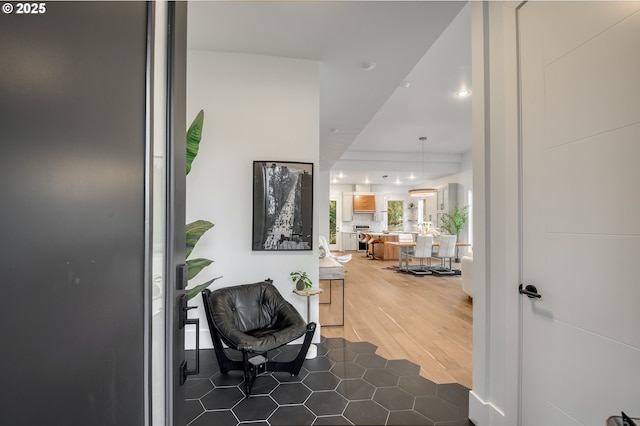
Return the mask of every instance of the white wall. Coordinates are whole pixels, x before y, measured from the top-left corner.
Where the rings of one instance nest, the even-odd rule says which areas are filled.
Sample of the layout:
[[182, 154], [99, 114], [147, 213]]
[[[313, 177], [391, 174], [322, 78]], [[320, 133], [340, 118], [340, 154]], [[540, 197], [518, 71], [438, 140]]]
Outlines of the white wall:
[[516, 289], [519, 281], [517, 250], [509, 249], [518, 246], [518, 176], [517, 81], [515, 14], [516, 2], [473, 2], [472, 11], [473, 120], [473, 149], [474, 225], [473, 378], [473, 389], [470, 395], [470, 419], [480, 426], [512, 426], [518, 424], [519, 365], [518, 360], [519, 295]]
[[[191, 256], [210, 258], [215, 262], [193, 280], [196, 284], [216, 276], [222, 276], [212, 287], [228, 286], [254, 282], [271, 278], [284, 296], [306, 317], [306, 299], [292, 294], [293, 285], [288, 275], [293, 270], [305, 270], [317, 287], [318, 281], [318, 250], [315, 244], [312, 251], [290, 252], [252, 252], [252, 162], [275, 160], [309, 162], [314, 163], [314, 241], [317, 241], [319, 218], [318, 209], [319, 185], [319, 82], [317, 62], [265, 56], [189, 50], [187, 66], [187, 115], [189, 123], [201, 108], [206, 113], [200, 151], [187, 178], [187, 222], [199, 219], [209, 220], [216, 225], [200, 241]], [[201, 347], [212, 347], [200, 297], [195, 297], [190, 304], [199, 306], [197, 312], [190, 311], [190, 316], [198, 315], [201, 319]], [[312, 301], [311, 320], [318, 322], [318, 307], [316, 298]], [[187, 330], [188, 348], [193, 344], [193, 333]], [[313, 341], [319, 341], [320, 330], [319, 326]]]

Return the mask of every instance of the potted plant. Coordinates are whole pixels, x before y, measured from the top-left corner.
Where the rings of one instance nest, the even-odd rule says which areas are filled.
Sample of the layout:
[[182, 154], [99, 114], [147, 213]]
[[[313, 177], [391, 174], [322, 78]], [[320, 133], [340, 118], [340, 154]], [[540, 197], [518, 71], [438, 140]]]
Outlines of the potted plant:
[[[186, 138], [187, 144], [186, 174], [188, 175], [191, 169], [192, 164], [198, 153], [201, 138], [204, 119], [204, 112], [201, 110], [193, 121], [187, 132]], [[197, 220], [186, 225], [186, 253], [185, 257], [189, 257], [195, 246], [203, 235], [214, 226], [211, 222], [204, 220]], [[189, 281], [201, 272], [205, 268], [210, 265], [213, 261], [209, 259], [200, 258], [186, 260]], [[188, 288], [184, 291], [188, 300], [194, 298], [203, 290], [220, 277], [216, 277], [203, 283]]]
[[[459, 240], [459, 235], [466, 223], [468, 219], [468, 205], [461, 207], [457, 205], [452, 209], [451, 213], [443, 213], [441, 221], [441, 229], [447, 232], [452, 235], [456, 235]], [[457, 249], [455, 262], [460, 262]]]
[[312, 283], [306, 272], [300, 271], [295, 271], [290, 273], [290, 277], [292, 281], [296, 286], [296, 290], [301, 291], [307, 288], [312, 288]]

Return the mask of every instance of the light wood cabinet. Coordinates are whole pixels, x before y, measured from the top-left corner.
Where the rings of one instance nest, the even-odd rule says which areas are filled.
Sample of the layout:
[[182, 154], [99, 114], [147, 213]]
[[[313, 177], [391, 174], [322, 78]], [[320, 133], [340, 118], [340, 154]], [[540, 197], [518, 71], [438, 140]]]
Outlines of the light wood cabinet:
[[376, 212], [376, 197], [372, 195], [359, 195], [357, 194], [353, 196], [353, 212], [365, 212], [372, 213]]

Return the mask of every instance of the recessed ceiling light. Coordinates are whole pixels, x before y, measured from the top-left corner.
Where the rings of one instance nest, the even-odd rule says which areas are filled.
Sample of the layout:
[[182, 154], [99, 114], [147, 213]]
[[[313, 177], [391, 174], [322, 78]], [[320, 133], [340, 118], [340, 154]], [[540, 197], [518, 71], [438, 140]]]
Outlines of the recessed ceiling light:
[[471, 93], [471, 91], [466, 89], [464, 89], [457, 92], [457, 96], [462, 97], [466, 97], [470, 95]]
[[410, 87], [410, 83], [409, 81], [406, 81], [402, 82], [400, 86], [404, 88], [408, 88]]
[[419, 140], [423, 142], [427, 140], [427, 137], [426, 136], [422, 136], [418, 138]]
[[377, 65], [375, 62], [371, 61], [366, 61], [361, 63], [360, 62], [359, 68], [364, 71], [369, 71], [374, 69]]

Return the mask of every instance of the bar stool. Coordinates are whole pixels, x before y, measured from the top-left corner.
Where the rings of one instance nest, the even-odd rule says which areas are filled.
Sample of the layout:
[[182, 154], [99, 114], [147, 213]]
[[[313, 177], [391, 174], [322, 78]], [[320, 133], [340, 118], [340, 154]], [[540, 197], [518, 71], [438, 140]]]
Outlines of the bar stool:
[[382, 243], [379, 239], [372, 235], [367, 244], [371, 252], [371, 260], [375, 260], [375, 245], [379, 244], [383, 244]]
[[372, 238], [370, 234], [363, 232], [361, 234], [361, 242], [364, 243], [365, 247], [365, 256], [362, 256], [366, 258], [369, 257], [369, 247], [368, 243], [371, 238]]

